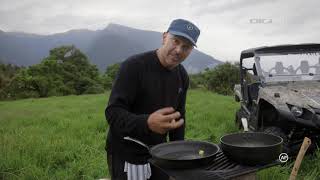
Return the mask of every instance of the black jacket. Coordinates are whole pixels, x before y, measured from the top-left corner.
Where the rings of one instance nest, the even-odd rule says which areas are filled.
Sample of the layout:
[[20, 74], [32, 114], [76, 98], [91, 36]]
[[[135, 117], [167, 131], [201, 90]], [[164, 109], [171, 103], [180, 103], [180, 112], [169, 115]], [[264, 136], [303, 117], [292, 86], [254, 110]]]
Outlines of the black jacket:
[[[161, 64], [156, 54], [156, 51], [150, 51], [130, 57], [120, 65], [120, 69], [114, 82], [110, 96], [108, 105], [105, 111], [106, 119], [108, 120], [109, 126], [106, 149], [111, 152], [117, 152], [124, 160], [134, 164], [144, 164], [150, 156], [147, 150], [141, 146], [123, 140], [123, 137], [128, 136], [139, 140], [150, 146], [166, 142], [166, 135], [162, 135], [152, 132], [148, 128], [147, 123], [148, 115], [157, 110], [166, 107], [173, 107], [181, 113], [182, 117], [185, 121], [185, 111], [186, 95], [189, 83], [189, 79], [186, 71], [181, 64], [171, 70], [164, 68]], [[170, 141], [177, 140], [183, 140], [184, 136], [185, 124], [179, 128], [169, 132]]]

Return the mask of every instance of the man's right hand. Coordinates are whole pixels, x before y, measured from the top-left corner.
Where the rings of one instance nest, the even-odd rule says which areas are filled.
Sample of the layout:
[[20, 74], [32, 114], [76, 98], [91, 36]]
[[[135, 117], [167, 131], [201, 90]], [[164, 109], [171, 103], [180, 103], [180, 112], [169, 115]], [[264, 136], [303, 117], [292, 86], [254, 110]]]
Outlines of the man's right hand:
[[[171, 107], [167, 107], [158, 110], [152, 113], [149, 117], [147, 121], [148, 126], [151, 131], [161, 134], [165, 134], [166, 133], [170, 130], [178, 128], [183, 125], [184, 121], [183, 119], [180, 119], [180, 113], [173, 108]], [[176, 121], [176, 119], [178, 119], [180, 120]]]

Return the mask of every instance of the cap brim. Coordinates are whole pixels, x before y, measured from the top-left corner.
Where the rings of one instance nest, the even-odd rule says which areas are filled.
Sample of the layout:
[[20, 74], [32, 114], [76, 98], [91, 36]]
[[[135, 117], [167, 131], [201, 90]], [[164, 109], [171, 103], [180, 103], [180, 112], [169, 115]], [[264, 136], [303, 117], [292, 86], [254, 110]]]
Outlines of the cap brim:
[[193, 39], [189, 36], [187, 34], [175, 31], [167, 31], [170, 33], [174, 35], [181, 36], [185, 38], [191, 42], [193, 46], [197, 47], [197, 46]]

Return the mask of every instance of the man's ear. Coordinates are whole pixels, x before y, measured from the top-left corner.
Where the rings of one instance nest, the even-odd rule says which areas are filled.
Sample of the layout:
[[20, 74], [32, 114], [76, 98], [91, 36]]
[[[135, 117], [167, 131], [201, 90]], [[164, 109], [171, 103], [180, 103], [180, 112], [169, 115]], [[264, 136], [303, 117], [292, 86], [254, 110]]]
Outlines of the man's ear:
[[168, 37], [169, 33], [168, 32], [164, 32], [162, 36], [162, 44], [163, 46], [165, 42], [167, 37]]

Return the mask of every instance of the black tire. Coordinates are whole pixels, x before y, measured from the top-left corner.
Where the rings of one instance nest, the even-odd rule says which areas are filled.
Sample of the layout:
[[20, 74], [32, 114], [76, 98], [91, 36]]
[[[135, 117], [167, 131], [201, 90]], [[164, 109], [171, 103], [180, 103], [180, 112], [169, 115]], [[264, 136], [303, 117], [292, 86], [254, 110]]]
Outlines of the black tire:
[[281, 137], [283, 140], [283, 152], [289, 154], [290, 154], [290, 150], [288, 142], [288, 138], [286, 134], [285, 134], [281, 128], [273, 126], [269, 126], [271, 127], [266, 127], [263, 132], [269, 134], [275, 135]]
[[266, 108], [261, 111], [261, 122], [259, 123], [263, 123], [264, 126], [276, 127], [277, 126], [272, 126], [278, 118], [278, 116], [275, 109], [273, 108]]

